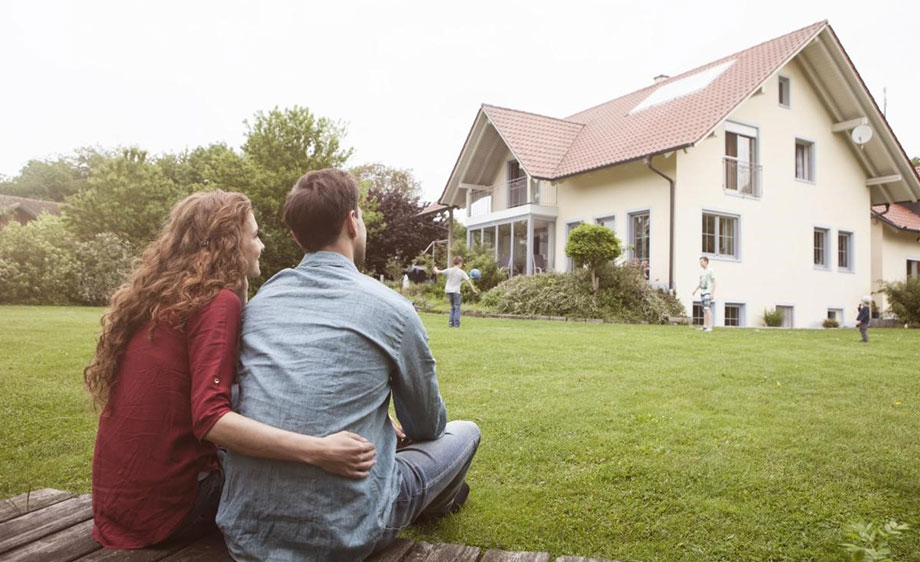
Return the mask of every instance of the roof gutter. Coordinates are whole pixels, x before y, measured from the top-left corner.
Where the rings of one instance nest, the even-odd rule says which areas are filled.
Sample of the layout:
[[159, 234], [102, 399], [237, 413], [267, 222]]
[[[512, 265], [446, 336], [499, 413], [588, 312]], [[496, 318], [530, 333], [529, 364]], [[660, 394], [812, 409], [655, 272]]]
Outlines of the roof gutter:
[[674, 291], [674, 248], [675, 226], [675, 191], [676, 181], [652, 165], [652, 156], [645, 156], [644, 161], [645, 165], [653, 172], [662, 177], [669, 182], [669, 284], [668, 286], [670, 291]]

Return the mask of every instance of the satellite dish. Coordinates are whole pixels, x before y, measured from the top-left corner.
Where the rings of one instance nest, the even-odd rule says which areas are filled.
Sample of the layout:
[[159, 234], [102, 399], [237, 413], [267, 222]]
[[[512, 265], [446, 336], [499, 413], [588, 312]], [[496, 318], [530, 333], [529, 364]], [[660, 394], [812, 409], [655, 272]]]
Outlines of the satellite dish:
[[859, 145], [863, 145], [867, 143], [873, 136], [873, 132], [870, 126], [866, 125], [860, 125], [851, 130], [851, 137], [854, 143]]

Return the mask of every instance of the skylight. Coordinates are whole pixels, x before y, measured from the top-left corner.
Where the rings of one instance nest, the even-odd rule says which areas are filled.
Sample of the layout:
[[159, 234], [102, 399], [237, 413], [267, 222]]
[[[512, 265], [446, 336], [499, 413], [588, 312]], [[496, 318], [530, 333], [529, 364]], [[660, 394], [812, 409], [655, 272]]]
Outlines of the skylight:
[[634, 114], [650, 107], [668, 102], [704, 89], [730, 67], [734, 64], [735, 60], [731, 60], [686, 77], [661, 86], [630, 111], [630, 114]]

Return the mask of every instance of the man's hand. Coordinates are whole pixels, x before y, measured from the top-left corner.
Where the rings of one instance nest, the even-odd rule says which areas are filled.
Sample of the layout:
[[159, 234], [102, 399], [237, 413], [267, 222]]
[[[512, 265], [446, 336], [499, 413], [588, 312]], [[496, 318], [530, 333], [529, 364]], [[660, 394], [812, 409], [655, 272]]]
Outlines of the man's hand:
[[397, 438], [397, 450], [405, 447], [412, 443], [405, 433], [400, 423], [394, 418], [390, 416], [390, 420]]
[[376, 450], [373, 444], [359, 435], [346, 431], [342, 431], [337, 433], [321, 438], [321, 445], [322, 449], [313, 463], [329, 473], [349, 478], [358, 479], [367, 477], [371, 468], [376, 464]]

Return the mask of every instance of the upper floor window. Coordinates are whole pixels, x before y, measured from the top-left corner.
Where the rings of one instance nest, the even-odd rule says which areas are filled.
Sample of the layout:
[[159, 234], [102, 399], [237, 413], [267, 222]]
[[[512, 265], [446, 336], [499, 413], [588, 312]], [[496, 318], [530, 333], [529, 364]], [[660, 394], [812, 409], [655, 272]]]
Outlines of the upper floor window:
[[838, 270], [852, 271], [853, 267], [852, 258], [852, 238], [853, 236], [851, 232], [838, 231]]
[[738, 258], [737, 242], [738, 217], [708, 213], [702, 213], [702, 253], [725, 257]]
[[780, 76], [778, 80], [778, 102], [781, 107], [789, 108], [791, 104], [791, 83], [789, 77]]
[[815, 146], [814, 142], [800, 139], [796, 139], [795, 144], [795, 177], [798, 179], [811, 182], [815, 182], [815, 168], [814, 164], [815, 158]]
[[526, 174], [517, 160], [508, 161], [507, 169], [508, 203], [508, 207], [513, 207], [523, 205], [527, 203], [527, 183]]
[[758, 132], [756, 128], [726, 121], [725, 132], [724, 181], [724, 189], [745, 195], [760, 197], [759, 178], [759, 165], [757, 165], [757, 156], [758, 152], [757, 139]]
[[814, 230], [814, 265], [818, 268], [828, 268], [828, 229], [816, 228]]
[[907, 259], [907, 278], [915, 277], [916, 276], [920, 276], [920, 260], [915, 260]]

